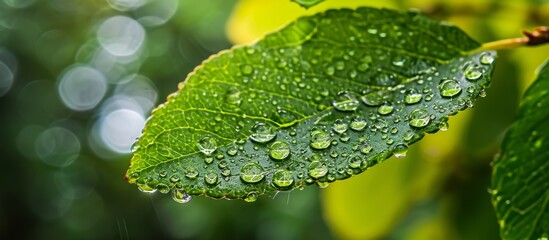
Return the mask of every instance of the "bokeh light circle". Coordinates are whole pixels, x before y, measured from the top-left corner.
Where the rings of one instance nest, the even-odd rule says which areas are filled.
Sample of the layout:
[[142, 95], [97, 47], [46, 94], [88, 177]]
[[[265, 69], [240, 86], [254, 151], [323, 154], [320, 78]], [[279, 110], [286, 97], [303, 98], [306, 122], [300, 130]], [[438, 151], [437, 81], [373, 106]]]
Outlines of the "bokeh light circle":
[[123, 16], [114, 16], [104, 21], [99, 28], [97, 32], [97, 38], [102, 47], [114, 56], [127, 56], [135, 54], [142, 46], [145, 38], [145, 31], [141, 24], [131, 18]]
[[135, 140], [140, 134], [145, 122], [144, 116], [134, 111], [127, 109], [120, 109], [111, 112], [104, 116], [100, 124], [99, 131], [100, 136], [104, 144], [111, 150], [118, 153], [130, 153], [131, 146]]
[[71, 131], [61, 127], [52, 127], [42, 132], [35, 140], [35, 150], [38, 157], [40, 159], [47, 164], [56, 167], [64, 167], [72, 164], [79, 154], [81, 149], [81, 145], [77, 136]]
[[72, 110], [81, 111], [89, 110], [95, 107], [105, 95], [107, 91], [107, 81], [104, 75], [96, 69], [87, 66], [79, 65], [71, 68], [60, 77], [58, 84], [58, 93], [63, 103]]

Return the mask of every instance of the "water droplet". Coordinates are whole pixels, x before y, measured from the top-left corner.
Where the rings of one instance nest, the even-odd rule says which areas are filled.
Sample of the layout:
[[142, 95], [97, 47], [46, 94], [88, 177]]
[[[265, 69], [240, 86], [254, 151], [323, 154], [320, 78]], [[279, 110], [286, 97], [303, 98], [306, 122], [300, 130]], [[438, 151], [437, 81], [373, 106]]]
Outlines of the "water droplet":
[[480, 63], [485, 65], [489, 65], [493, 63], [495, 59], [493, 53], [489, 52], [485, 52], [480, 55], [480, 60], [479, 58]]
[[284, 188], [289, 186], [293, 184], [294, 180], [293, 176], [291, 172], [287, 170], [279, 170], [275, 172], [273, 176], [273, 184], [279, 187]]
[[350, 124], [350, 128], [355, 131], [360, 131], [364, 129], [367, 125], [367, 123], [365, 119], [357, 116], [352, 119]]
[[157, 189], [153, 188], [146, 184], [141, 184], [139, 183], [137, 184], [139, 191], [146, 193], [153, 193], [157, 191]]
[[254, 70], [252, 66], [248, 64], [247, 64], [240, 66], [241, 73], [244, 75], [248, 75], [254, 72], [252, 71]]
[[256, 162], [252, 162], [247, 164], [243, 166], [241, 170], [240, 177], [244, 182], [251, 183], [256, 183], [260, 181], [264, 178], [264, 170], [259, 163]]
[[225, 101], [230, 105], [235, 106], [239, 106], [241, 103], [240, 91], [237, 90], [239, 89], [233, 88], [232, 88], [228, 90], [225, 97]]
[[336, 121], [335, 119], [334, 125], [332, 127], [333, 130], [338, 133], [341, 134], [347, 131], [348, 127], [348, 124], [343, 121], [344, 120], [338, 119]]
[[192, 196], [188, 194], [183, 190], [179, 189], [173, 189], [172, 192], [172, 196], [173, 200], [177, 202], [178, 203], [188, 203], [192, 198]]
[[163, 171], [160, 171], [159, 175], [162, 179], [163, 178], [167, 176], [167, 171], [166, 170], [161, 170]]
[[405, 144], [399, 144], [395, 146], [393, 150], [393, 155], [397, 158], [402, 158], [406, 156], [408, 150], [408, 146]]
[[413, 104], [417, 103], [422, 100], [423, 95], [415, 90], [410, 90], [405, 97], [405, 103], [408, 104]]
[[175, 176], [170, 177], [170, 182], [175, 183], [180, 181], [180, 178], [178, 176], [174, 175]]
[[217, 144], [214, 138], [208, 137], [204, 137], [198, 142], [198, 146], [199, 150], [207, 156], [208, 156], [217, 149]]
[[397, 56], [393, 59], [392, 64], [395, 66], [400, 67], [404, 66], [405, 62], [406, 62], [406, 58], [405, 58], [401, 56]]
[[289, 156], [291, 151], [290, 150], [289, 146], [286, 142], [280, 141], [275, 141], [270, 147], [269, 151], [268, 152], [270, 157], [275, 160], [281, 160], [285, 159]]
[[330, 134], [329, 134], [325, 131], [321, 129], [313, 129], [311, 133], [311, 141], [310, 146], [315, 149], [325, 149], [329, 147], [331, 143], [331, 139]]
[[392, 113], [394, 108], [391, 104], [388, 104], [386, 103], [378, 107], [378, 113], [381, 115], [387, 115]]
[[368, 93], [361, 98], [364, 104], [368, 106], [373, 106], [373, 107], [382, 105], [383, 103], [388, 102], [392, 99], [392, 92], [383, 90], [378, 90], [380, 91], [375, 91]]
[[221, 175], [224, 175], [222, 176], [227, 177], [231, 175], [231, 173], [230, 169], [226, 168], [221, 170]]
[[313, 178], [317, 179], [322, 177], [326, 175], [328, 171], [328, 169], [325, 165], [318, 161], [313, 161], [309, 166], [309, 170], [308, 174]]
[[260, 143], [264, 143], [270, 141], [275, 138], [276, 134], [270, 126], [263, 123], [256, 123], [252, 128], [252, 133], [250, 137], [253, 141]]
[[360, 151], [364, 154], [366, 154], [370, 152], [373, 148], [370, 144], [366, 143], [362, 145], [360, 149]]
[[330, 182], [317, 182], [317, 184], [319, 187], [320, 188], [325, 188], [329, 186], [330, 184]]
[[249, 192], [251, 193], [248, 193], [246, 197], [245, 196], [244, 201], [249, 202], [255, 202], [258, 198], [258, 194], [254, 192]]
[[414, 127], [419, 128], [425, 127], [429, 123], [430, 119], [429, 112], [428, 114], [427, 110], [419, 108], [414, 110], [410, 113], [410, 126]]
[[447, 121], [443, 121], [439, 122], [438, 126], [441, 131], [447, 131], [449, 127], [449, 125]]
[[194, 178], [198, 177], [199, 173], [196, 168], [192, 167], [188, 167], [186, 171], [185, 176], [190, 179], [196, 179]]
[[440, 94], [444, 97], [451, 97], [455, 96], [461, 92], [461, 90], [462, 90], [457, 81], [449, 79], [446, 79], [441, 82], [439, 86]]
[[157, 184], [156, 188], [157, 188], [159, 192], [165, 194], [169, 192], [170, 190], [169, 186], [165, 184], [160, 183], [158, 184]]
[[238, 150], [236, 148], [232, 147], [227, 150], [227, 154], [231, 156], [235, 156], [237, 154]]
[[212, 185], [217, 183], [218, 179], [218, 177], [217, 173], [213, 170], [208, 170], [204, 177], [204, 181], [208, 184]]
[[413, 131], [408, 131], [403, 134], [403, 138], [405, 141], [409, 141], [412, 140], [412, 139], [414, 136], [415, 135]]
[[483, 74], [483, 68], [477, 65], [477, 64], [472, 63], [467, 65], [464, 71], [464, 75], [466, 79], [471, 81], [476, 80], [478, 80]]
[[333, 107], [338, 110], [341, 111], [355, 111], [358, 107], [359, 106], [359, 102], [354, 94], [344, 91], [337, 94], [336, 99], [332, 102]]
[[349, 159], [349, 167], [354, 168], [360, 168], [362, 161], [362, 159], [361, 158], [357, 156], [354, 156]]

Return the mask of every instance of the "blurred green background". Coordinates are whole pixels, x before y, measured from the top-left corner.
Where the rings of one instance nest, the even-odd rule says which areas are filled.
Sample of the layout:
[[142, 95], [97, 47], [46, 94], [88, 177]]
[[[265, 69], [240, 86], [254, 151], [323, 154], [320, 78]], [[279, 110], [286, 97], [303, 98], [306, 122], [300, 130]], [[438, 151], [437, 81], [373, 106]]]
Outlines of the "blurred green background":
[[520, 30], [549, 24], [549, 1], [475, 0], [437, 1], [433, 0], [395, 0], [391, 1], [329, 0], [306, 11], [288, 0], [38, 0], [0, 0], [0, 130], [1, 142], [0, 239], [480, 239], [498, 239], [498, 230], [489, 195], [490, 165], [503, 133], [514, 117], [520, 95], [534, 78], [534, 71], [549, 55], [549, 47], [500, 51], [493, 86], [487, 91], [488, 97], [479, 100], [474, 110], [468, 110], [451, 119], [449, 131], [430, 135], [410, 149], [407, 158], [390, 160], [351, 179], [334, 183], [323, 190], [313, 185], [301, 191], [285, 192], [262, 197], [255, 203], [197, 198], [184, 205], [176, 203], [168, 195], [143, 193], [124, 181], [123, 176], [129, 164], [131, 144], [138, 135], [152, 108], [163, 101], [195, 66], [212, 54], [236, 44], [247, 43], [301, 15], [336, 7], [376, 6], [404, 10], [416, 7], [438, 19], [455, 23], [480, 42], [520, 36]]

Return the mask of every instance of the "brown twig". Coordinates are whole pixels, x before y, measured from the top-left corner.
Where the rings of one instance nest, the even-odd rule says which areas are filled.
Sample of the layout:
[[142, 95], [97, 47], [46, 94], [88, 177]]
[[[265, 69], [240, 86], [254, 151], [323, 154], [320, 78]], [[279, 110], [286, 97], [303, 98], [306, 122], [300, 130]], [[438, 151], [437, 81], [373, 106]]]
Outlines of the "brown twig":
[[549, 27], [543, 26], [537, 27], [531, 32], [524, 30], [522, 32], [526, 37], [507, 39], [491, 42], [486, 43], [482, 45], [481, 50], [493, 50], [513, 48], [524, 46], [534, 46], [549, 43]]

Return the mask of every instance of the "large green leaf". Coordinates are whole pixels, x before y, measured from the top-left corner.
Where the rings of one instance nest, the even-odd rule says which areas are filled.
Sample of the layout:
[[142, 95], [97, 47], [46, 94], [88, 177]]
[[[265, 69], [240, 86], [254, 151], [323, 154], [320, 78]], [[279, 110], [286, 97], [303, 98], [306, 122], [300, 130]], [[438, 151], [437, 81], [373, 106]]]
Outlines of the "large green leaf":
[[547, 123], [549, 116], [547, 109], [549, 105], [549, 62], [546, 62], [545, 66], [541, 69], [537, 79], [525, 93], [517, 121], [511, 127], [504, 138], [501, 152], [494, 163], [492, 182], [492, 198], [500, 223], [502, 239], [540, 239], [549, 237], [549, 127]]
[[177, 201], [187, 201], [190, 195], [204, 195], [216, 198], [255, 200], [259, 194], [305, 187], [310, 184], [325, 186], [330, 182], [357, 174], [393, 155], [404, 156], [408, 145], [421, 139], [426, 132], [434, 132], [447, 127], [447, 117], [470, 106], [489, 84], [496, 52], [468, 53], [479, 45], [456, 27], [433, 20], [417, 12], [404, 13], [368, 8], [332, 10], [309, 17], [303, 17], [252, 45], [237, 47], [212, 57], [194, 71], [179, 86], [179, 91], [169, 96], [167, 102], [154, 110], [133, 150], [134, 154], [126, 178], [131, 183], [136, 183], [142, 191], [171, 192]]

